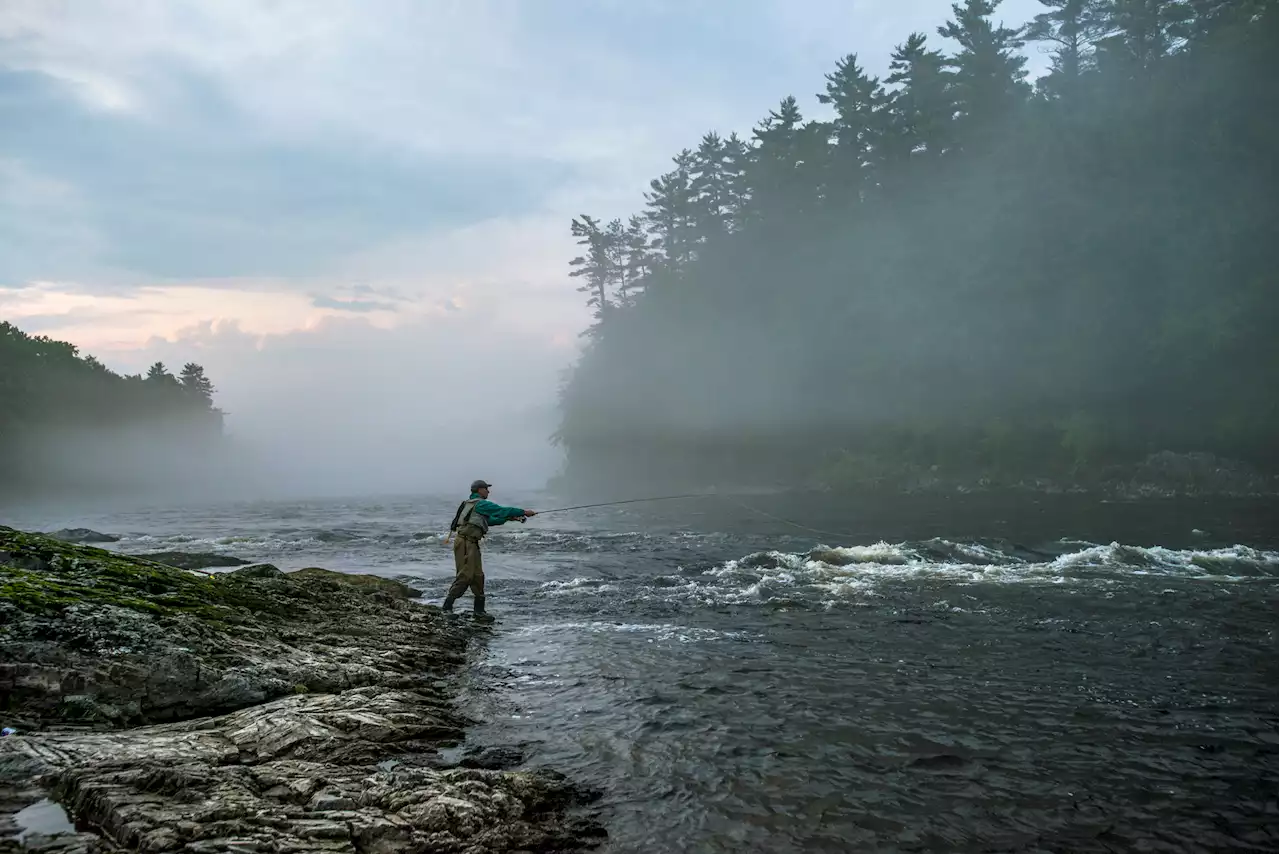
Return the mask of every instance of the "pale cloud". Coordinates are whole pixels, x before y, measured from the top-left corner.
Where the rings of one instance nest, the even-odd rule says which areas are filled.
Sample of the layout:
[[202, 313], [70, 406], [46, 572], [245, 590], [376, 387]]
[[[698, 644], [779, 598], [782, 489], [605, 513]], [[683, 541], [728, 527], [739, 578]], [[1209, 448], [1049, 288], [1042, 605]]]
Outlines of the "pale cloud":
[[286, 290], [272, 291], [233, 290], [187, 285], [143, 287], [129, 291], [127, 295], [96, 295], [54, 283], [41, 283], [0, 293], [0, 312], [22, 328], [28, 320], [38, 320], [37, 326], [56, 327], [58, 336], [71, 340], [90, 352], [107, 352], [142, 348], [152, 339], [178, 340], [183, 330], [200, 324], [236, 324], [249, 335], [262, 336], [316, 328], [320, 320], [337, 312], [312, 306], [305, 295]]

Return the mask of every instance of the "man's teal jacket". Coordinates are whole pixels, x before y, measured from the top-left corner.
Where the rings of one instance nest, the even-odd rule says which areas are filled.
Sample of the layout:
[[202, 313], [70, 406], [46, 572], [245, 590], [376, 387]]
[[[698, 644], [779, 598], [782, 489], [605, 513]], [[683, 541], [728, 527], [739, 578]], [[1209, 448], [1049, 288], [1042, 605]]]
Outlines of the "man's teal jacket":
[[503, 506], [486, 499], [480, 499], [479, 494], [473, 493], [469, 496], [469, 500], [477, 500], [474, 511], [485, 516], [491, 526], [501, 525], [506, 522], [526, 515], [526, 510], [519, 508]]

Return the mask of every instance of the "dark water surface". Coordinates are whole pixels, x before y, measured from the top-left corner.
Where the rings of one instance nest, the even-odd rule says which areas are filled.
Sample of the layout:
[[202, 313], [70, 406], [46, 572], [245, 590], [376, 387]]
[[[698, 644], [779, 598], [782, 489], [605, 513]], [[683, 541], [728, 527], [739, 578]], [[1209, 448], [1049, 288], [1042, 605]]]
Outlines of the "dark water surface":
[[[522, 744], [532, 765], [549, 765], [600, 788], [610, 852], [1035, 851], [1275, 851], [1277, 847], [1277, 570], [1275, 501], [1105, 503], [1079, 496], [842, 499], [838, 506], [809, 506], [792, 498], [755, 497], [556, 514], [495, 532], [485, 550], [490, 608], [501, 617], [491, 636], [475, 641], [465, 703], [480, 723], [469, 737], [480, 744]], [[127, 533], [122, 550], [215, 550], [292, 568], [311, 564], [417, 578], [436, 602], [452, 573], [450, 554], [436, 539], [452, 512], [453, 501], [390, 499], [266, 504], [13, 520], [29, 527], [87, 526]], [[812, 535], [776, 517], [831, 533]]]

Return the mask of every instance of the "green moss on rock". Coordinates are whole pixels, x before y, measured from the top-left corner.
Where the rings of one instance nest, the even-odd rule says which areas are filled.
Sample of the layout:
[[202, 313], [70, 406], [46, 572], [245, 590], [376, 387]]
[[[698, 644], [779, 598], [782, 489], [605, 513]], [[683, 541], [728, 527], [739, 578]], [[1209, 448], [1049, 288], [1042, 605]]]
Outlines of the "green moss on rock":
[[407, 674], [426, 674], [457, 666], [467, 634], [438, 610], [410, 601], [418, 592], [390, 579], [312, 569], [287, 574], [265, 563], [211, 576], [167, 566], [149, 560], [0, 527], [0, 708], [22, 711], [34, 720], [94, 721], [113, 726], [224, 712], [295, 692], [299, 686], [320, 693], [383, 682], [402, 684]]
[[216, 616], [220, 608], [243, 605], [215, 578], [90, 546], [72, 544], [41, 535], [0, 527], [0, 598], [9, 606], [28, 613], [46, 613], [81, 604], [111, 605], [152, 613], [174, 611], [209, 617]]
[[359, 589], [375, 588], [409, 599], [408, 587], [392, 581], [368, 576], [349, 576], [318, 569], [288, 576], [268, 565], [255, 565], [228, 573], [210, 575], [173, 567], [143, 558], [72, 543], [0, 526], [0, 610], [14, 609], [33, 614], [58, 612], [71, 605], [111, 605], [159, 615], [185, 615], [220, 625], [239, 621], [236, 611], [288, 617], [296, 610], [296, 603], [314, 598], [304, 585], [290, 583], [289, 579], [362, 578], [370, 580], [348, 582]]
[[338, 572], [317, 567], [306, 567], [286, 574], [290, 579], [305, 579], [325, 581], [347, 585], [367, 593], [380, 592], [404, 599], [416, 598], [422, 595], [420, 591], [403, 583], [379, 576], [366, 574], [358, 574]]

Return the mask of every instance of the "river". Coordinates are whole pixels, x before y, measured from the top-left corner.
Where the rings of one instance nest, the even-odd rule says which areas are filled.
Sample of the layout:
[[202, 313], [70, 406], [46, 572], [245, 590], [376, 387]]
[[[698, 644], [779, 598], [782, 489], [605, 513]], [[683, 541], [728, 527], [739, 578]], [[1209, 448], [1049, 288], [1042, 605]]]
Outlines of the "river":
[[[480, 745], [520, 745], [530, 765], [549, 765], [597, 788], [611, 852], [1062, 851], [1275, 851], [1277, 846], [1277, 504], [1275, 500], [1102, 502], [1093, 497], [1025, 495], [840, 499], [755, 496], [575, 511], [496, 529], [484, 546], [489, 604], [498, 621], [475, 640], [462, 703], [478, 722], [467, 737]], [[35, 530], [80, 525], [124, 534], [119, 550], [216, 551], [291, 568], [313, 565], [405, 578], [438, 602], [452, 574], [451, 553], [439, 540], [458, 498], [385, 497], [76, 513], [27, 511], [7, 523]], [[496, 500], [545, 507], [546, 497], [494, 494]]]

